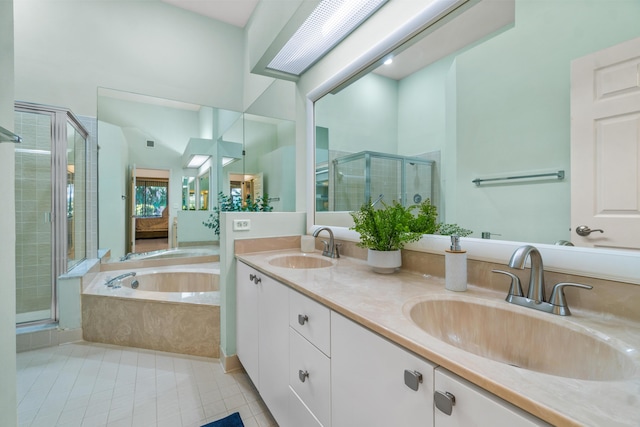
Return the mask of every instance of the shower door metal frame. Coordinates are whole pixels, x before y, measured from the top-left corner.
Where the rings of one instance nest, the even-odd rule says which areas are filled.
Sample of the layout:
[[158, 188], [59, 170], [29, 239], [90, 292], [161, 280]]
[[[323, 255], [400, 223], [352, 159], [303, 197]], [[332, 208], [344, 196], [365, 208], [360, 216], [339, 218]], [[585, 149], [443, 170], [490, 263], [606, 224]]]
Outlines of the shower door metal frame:
[[[67, 122], [71, 123], [84, 139], [85, 153], [88, 153], [88, 139], [89, 133], [71, 111], [65, 108], [19, 101], [14, 103], [14, 111], [35, 114], [45, 114], [51, 116], [51, 160], [52, 210], [50, 219], [52, 226], [51, 237], [52, 259], [51, 284], [51, 318], [28, 322], [24, 324], [35, 324], [56, 322], [59, 318], [59, 308], [57, 302], [57, 278], [68, 271], [67, 260], [67, 205], [66, 201], [67, 187]], [[88, 170], [89, 156], [85, 154], [84, 159], [85, 175]], [[86, 213], [87, 189], [85, 185], [85, 195], [84, 200]], [[85, 242], [86, 236], [87, 221], [85, 216]]]
[[[371, 157], [383, 158], [392, 160], [401, 161], [401, 168], [400, 172], [401, 176], [401, 203], [405, 206], [409, 205], [407, 200], [405, 176], [406, 168], [406, 163], [418, 163], [431, 166], [431, 172], [433, 175], [433, 166], [435, 161], [418, 157], [412, 157], [369, 151], [362, 151], [337, 158], [333, 160], [334, 166], [363, 158], [365, 161], [365, 180], [364, 201], [371, 200]], [[336, 179], [334, 175], [334, 180]]]

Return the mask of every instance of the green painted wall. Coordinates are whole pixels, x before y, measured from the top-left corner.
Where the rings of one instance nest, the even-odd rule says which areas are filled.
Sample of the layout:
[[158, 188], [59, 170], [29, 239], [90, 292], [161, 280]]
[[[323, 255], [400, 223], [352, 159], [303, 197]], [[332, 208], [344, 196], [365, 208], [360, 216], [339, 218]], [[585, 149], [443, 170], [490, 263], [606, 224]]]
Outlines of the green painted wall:
[[[447, 203], [457, 215], [446, 219], [476, 230], [503, 233], [502, 239], [530, 241], [535, 234], [537, 242], [552, 243], [559, 239], [570, 240], [570, 163], [569, 156], [570, 134], [570, 63], [574, 59], [640, 35], [640, 2], [626, 0], [611, 2], [599, 0], [561, 1], [517, 0], [516, 5], [516, 22], [515, 27], [460, 55], [456, 60], [457, 168], [457, 190], [454, 198], [447, 197]], [[476, 188], [470, 181], [478, 176], [540, 170], [564, 169], [569, 176], [565, 181], [482, 188]], [[517, 224], [507, 225], [514, 216], [520, 219]]]
[[329, 149], [349, 152], [356, 152], [365, 150], [396, 154], [398, 147], [397, 139], [398, 131], [398, 83], [394, 80], [374, 74], [369, 74], [343, 90], [334, 95], [328, 94], [316, 103], [316, 126], [324, 127], [329, 129]]
[[[550, 1], [517, 0], [515, 26], [463, 52], [444, 59], [400, 81], [398, 100], [398, 152], [409, 155], [442, 149], [442, 185], [444, 197], [442, 220], [457, 223], [475, 231], [474, 237], [479, 237], [482, 231], [500, 233], [500, 239], [552, 243], [560, 239], [570, 240], [570, 162], [569, 155], [570, 133], [570, 64], [573, 59], [640, 35], [640, 1], [616, 1], [614, 7], [608, 2], [599, 0]], [[568, 178], [561, 182], [534, 183], [476, 188], [470, 181], [478, 177], [503, 176], [533, 171], [550, 171], [564, 169]]]

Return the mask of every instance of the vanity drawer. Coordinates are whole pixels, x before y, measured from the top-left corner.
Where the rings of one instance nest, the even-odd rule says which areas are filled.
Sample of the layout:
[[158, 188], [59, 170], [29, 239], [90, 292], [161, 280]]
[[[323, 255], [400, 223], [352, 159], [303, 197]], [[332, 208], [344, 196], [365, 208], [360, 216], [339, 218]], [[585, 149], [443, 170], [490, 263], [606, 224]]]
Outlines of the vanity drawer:
[[290, 328], [290, 338], [289, 342], [290, 352], [289, 385], [324, 427], [329, 427], [331, 423], [330, 366], [330, 359], [315, 347], [294, 329]]
[[290, 326], [302, 335], [325, 354], [330, 357], [330, 309], [302, 294], [291, 289], [289, 299], [289, 322]]
[[318, 427], [323, 427], [321, 423], [317, 419], [311, 412], [291, 387], [289, 387], [289, 420], [291, 426]]

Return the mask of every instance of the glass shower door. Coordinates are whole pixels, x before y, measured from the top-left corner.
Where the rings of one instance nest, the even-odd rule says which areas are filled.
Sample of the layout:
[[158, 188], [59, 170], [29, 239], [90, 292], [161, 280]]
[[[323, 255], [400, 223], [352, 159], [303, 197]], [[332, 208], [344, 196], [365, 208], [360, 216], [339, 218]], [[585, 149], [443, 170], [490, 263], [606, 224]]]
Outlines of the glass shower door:
[[57, 277], [65, 273], [86, 258], [86, 210], [87, 132], [68, 109], [17, 102], [15, 112], [15, 131], [23, 137], [23, 143], [15, 148], [16, 240], [16, 324], [57, 321], [56, 286]]
[[67, 246], [67, 270], [69, 270], [86, 258], [86, 185], [86, 137], [71, 123], [67, 121], [66, 174], [66, 194]]
[[15, 132], [23, 137], [23, 142], [15, 151], [16, 160], [15, 164], [16, 216], [16, 314], [17, 323], [33, 322], [52, 318], [53, 289], [52, 240], [52, 136], [51, 132], [52, 114], [15, 111]]
[[415, 159], [405, 160], [404, 172], [405, 196], [405, 205], [419, 204], [429, 199], [433, 204], [437, 204], [432, 195], [433, 184], [432, 179], [432, 163], [428, 161], [422, 161]]

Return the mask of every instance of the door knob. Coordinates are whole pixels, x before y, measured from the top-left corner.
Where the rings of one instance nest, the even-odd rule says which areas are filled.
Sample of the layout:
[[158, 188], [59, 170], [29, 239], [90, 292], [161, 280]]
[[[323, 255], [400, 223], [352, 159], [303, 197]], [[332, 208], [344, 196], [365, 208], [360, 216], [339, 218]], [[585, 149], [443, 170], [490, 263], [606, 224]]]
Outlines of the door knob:
[[605, 232], [601, 229], [597, 229], [593, 230], [589, 228], [589, 227], [585, 225], [581, 225], [576, 228], [576, 233], [581, 236], [588, 236], [593, 232], [598, 232], [602, 233]]

